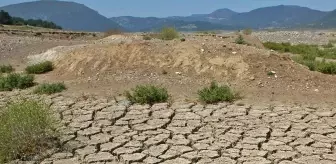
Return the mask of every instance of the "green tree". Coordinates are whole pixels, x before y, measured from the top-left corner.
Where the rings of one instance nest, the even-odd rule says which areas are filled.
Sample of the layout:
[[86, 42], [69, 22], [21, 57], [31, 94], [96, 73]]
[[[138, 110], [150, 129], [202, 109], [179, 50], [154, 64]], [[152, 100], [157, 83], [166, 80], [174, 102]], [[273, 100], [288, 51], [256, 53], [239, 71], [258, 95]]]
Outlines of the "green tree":
[[1, 10], [0, 13], [0, 24], [4, 24], [9, 25], [7, 24], [12, 24], [12, 18], [8, 13], [8, 12], [3, 11], [5, 10]]

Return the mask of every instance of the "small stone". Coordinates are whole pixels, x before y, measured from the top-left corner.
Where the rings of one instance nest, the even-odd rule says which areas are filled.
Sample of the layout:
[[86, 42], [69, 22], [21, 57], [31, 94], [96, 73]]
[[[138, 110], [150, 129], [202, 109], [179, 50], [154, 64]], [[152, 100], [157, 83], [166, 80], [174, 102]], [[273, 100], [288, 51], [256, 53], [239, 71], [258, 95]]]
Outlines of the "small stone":
[[145, 154], [139, 153], [136, 153], [132, 154], [127, 154], [121, 155], [121, 158], [126, 162], [138, 162], [143, 160], [146, 156]]
[[82, 157], [84, 157], [90, 154], [94, 154], [97, 150], [95, 146], [88, 146], [82, 149], [79, 149], [75, 151], [76, 153], [77, 154], [78, 154]]
[[162, 163], [163, 164], [191, 164], [191, 161], [188, 160], [183, 158], [175, 158], [177, 159], [168, 160]]
[[85, 160], [90, 163], [98, 162], [102, 162], [115, 161], [118, 159], [111, 154], [106, 152], [100, 152], [96, 154], [91, 154], [86, 157]]
[[70, 158], [72, 159], [64, 159], [53, 161], [53, 164], [81, 164], [81, 163], [78, 159], [74, 158]]
[[220, 156], [218, 152], [216, 151], [207, 150], [203, 150], [199, 152], [199, 154], [200, 156], [212, 158], [216, 158]]
[[116, 149], [117, 148], [121, 147], [123, 144], [124, 143], [116, 143], [108, 142], [110, 143], [106, 143], [101, 145], [100, 146], [101, 151], [106, 152], [112, 151]]
[[160, 144], [162, 145], [152, 146], [150, 147], [148, 151], [148, 153], [152, 156], [156, 157], [161, 155], [170, 147], [166, 144]]
[[156, 164], [161, 162], [162, 160], [163, 159], [159, 159], [154, 157], [147, 157], [143, 162], [147, 164]]
[[80, 135], [87, 136], [89, 136], [100, 133], [100, 130], [102, 129], [95, 127], [91, 127], [91, 128], [86, 129], [76, 132]]

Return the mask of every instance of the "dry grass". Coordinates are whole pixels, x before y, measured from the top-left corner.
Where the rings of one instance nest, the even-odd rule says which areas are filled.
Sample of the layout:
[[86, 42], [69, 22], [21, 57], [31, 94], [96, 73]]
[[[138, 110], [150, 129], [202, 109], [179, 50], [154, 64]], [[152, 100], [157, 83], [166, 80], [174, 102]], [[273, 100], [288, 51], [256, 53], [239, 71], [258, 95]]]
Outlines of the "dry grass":
[[41, 104], [35, 101], [27, 100], [9, 104], [6, 108], [0, 110], [1, 111], [0, 116], [0, 163], [4, 163], [14, 159], [28, 159], [35, 155], [40, 153], [52, 147], [56, 146], [54, 141], [57, 133], [54, 131], [55, 127], [55, 122], [51, 115], [49, 107], [43, 104]]

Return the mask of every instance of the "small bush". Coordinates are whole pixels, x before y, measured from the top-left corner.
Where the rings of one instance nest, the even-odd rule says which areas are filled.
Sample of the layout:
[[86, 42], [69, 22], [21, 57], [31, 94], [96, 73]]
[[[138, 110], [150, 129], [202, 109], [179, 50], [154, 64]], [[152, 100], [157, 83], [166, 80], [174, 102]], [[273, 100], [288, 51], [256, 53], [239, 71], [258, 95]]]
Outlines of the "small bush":
[[0, 73], [10, 73], [14, 71], [14, 68], [10, 65], [0, 65]]
[[334, 47], [333, 43], [329, 42], [328, 44], [322, 46], [325, 48], [333, 48]]
[[224, 101], [232, 102], [236, 97], [230, 87], [225, 85], [226, 86], [219, 86], [216, 82], [212, 82], [210, 86], [210, 87], [203, 88], [202, 90], [198, 91], [199, 98], [202, 102], [209, 103], [216, 103]]
[[0, 116], [0, 163], [4, 163], [18, 158], [23, 160], [29, 158], [54, 146], [55, 142], [50, 142], [56, 140], [50, 140], [56, 136], [54, 124], [55, 123], [51, 115], [48, 107], [35, 101], [26, 100], [9, 104], [6, 108], [0, 110], [1, 111]]
[[239, 35], [237, 39], [235, 41], [236, 44], [245, 44], [246, 43], [242, 35]]
[[42, 84], [37, 87], [34, 91], [34, 93], [41, 94], [48, 94], [48, 95], [61, 92], [65, 90], [66, 90], [66, 86], [62, 83], [58, 83], [50, 84], [44, 83], [46, 84]]
[[160, 39], [165, 40], [171, 40], [175, 39], [179, 37], [179, 34], [175, 28], [169, 27], [165, 27], [167, 28], [163, 28], [160, 33]]
[[34, 76], [32, 75], [26, 75], [20, 74], [12, 73], [5, 76], [0, 76], [0, 91], [10, 91], [14, 89], [25, 89], [33, 86], [34, 84]]
[[336, 74], [336, 63], [332, 62], [326, 62], [324, 61], [320, 62], [316, 61], [316, 70], [322, 73], [327, 74]]
[[31, 65], [26, 67], [26, 69], [25, 69], [27, 73], [32, 74], [41, 74], [52, 71], [53, 70], [53, 66], [52, 62], [48, 61], [44, 61], [46, 62], [43, 62], [36, 64]]
[[244, 29], [243, 32], [243, 34], [247, 35], [251, 35], [253, 31], [251, 30], [253, 29]]
[[144, 35], [143, 38], [143, 40], [151, 40], [152, 38], [152, 37], [148, 35]]
[[158, 87], [151, 85], [139, 85], [132, 89], [133, 93], [132, 93], [128, 91], [126, 92], [126, 96], [131, 103], [148, 104], [152, 105], [156, 103], [158, 103], [167, 102], [169, 97], [168, 90], [167, 92], [166, 88]]

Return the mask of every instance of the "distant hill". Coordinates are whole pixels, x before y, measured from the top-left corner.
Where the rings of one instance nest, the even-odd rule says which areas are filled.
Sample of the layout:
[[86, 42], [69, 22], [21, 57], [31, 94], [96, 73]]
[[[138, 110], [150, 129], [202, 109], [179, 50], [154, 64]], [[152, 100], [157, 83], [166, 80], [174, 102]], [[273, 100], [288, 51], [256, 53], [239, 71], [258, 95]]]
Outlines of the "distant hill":
[[193, 14], [189, 16], [173, 16], [165, 18], [158, 18], [152, 17], [146, 18], [122, 16], [123, 17], [114, 17], [110, 19], [122, 26], [129, 29], [137, 31], [147, 29], [158, 27], [167, 24], [171, 24], [181, 26], [194, 25], [194, 30], [212, 30], [216, 29], [221, 30], [233, 29], [252, 28], [256, 29], [275, 28], [290, 28], [306, 26], [312, 22], [316, 22], [327, 16], [329, 12], [314, 10], [306, 7], [294, 6], [278, 5], [280, 6], [274, 6], [261, 8], [253, 10], [249, 12], [239, 13], [226, 8], [217, 10], [209, 14]]
[[231, 17], [231, 23], [236, 25], [247, 26], [253, 28], [259, 28], [280, 27], [293, 27], [310, 23], [321, 19], [329, 13], [325, 12], [311, 9], [306, 7], [294, 6], [289, 6], [281, 5], [279, 6], [275, 6], [256, 9], [249, 12], [236, 14]]
[[194, 31], [213, 30], [221, 29], [230, 30], [237, 29], [237, 27], [217, 24], [205, 21], [188, 21], [176, 19], [168, 18], [162, 18], [150, 17], [144, 18], [127, 16], [123, 16], [121, 17], [117, 17], [109, 18], [113, 21], [117, 23], [121, 26], [132, 31], [156, 31], [160, 29], [165, 26], [174, 27], [179, 30], [184, 31]]
[[333, 11], [332, 11], [329, 13], [324, 17], [320, 20], [313, 24], [315, 27], [330, 28], [335, 28], [336, 26], [336, 10], [335, 10]]
[[101, 15], [96, 11], [89, 8], [84, 5], [72, 2], [59, 1], [53, 0], [45, 0], [41, 1], [38, 1], [21, 3], [0, 7], [0, 10], [8, 11], [11, 16], [20, 17], [24, 19], [40, 19], [53, 22], [58, 25], [65, 29], [69, 30], [92, 31], [105, 31], [109, 29], [114, 29], [116, 28], [121, 29], [123, 28], [116, 23]]

